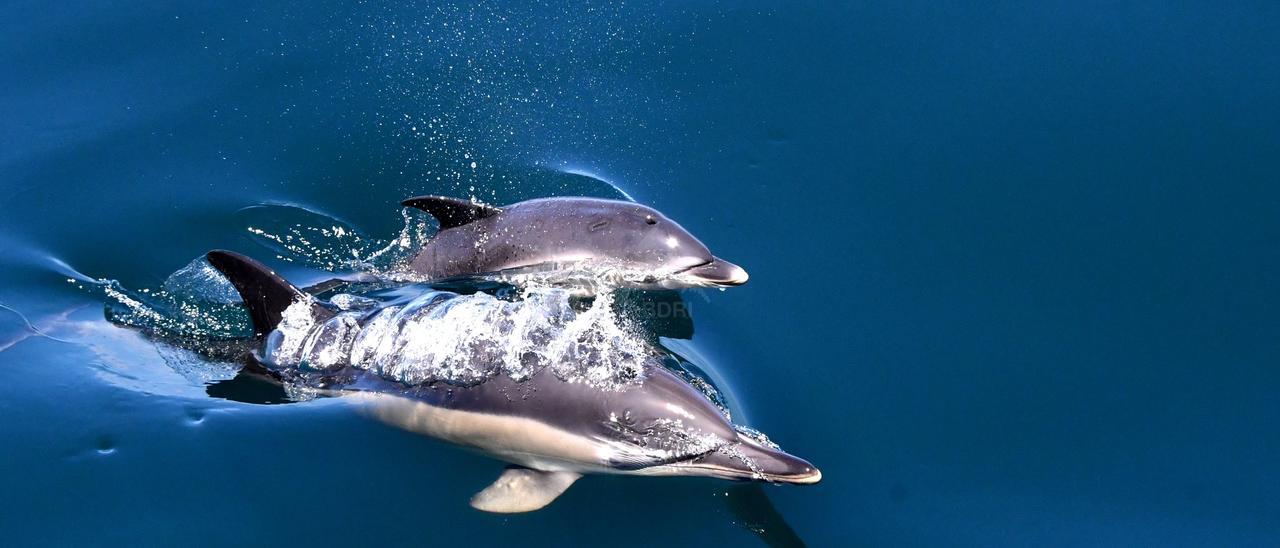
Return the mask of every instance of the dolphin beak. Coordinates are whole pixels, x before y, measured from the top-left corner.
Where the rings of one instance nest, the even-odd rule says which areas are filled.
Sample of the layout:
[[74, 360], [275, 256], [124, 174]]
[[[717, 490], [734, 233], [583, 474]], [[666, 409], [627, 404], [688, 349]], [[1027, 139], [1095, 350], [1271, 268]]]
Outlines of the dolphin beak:
[[714, 256], [709, 263], [686, 270], [683, 274], [693, 277], [707, 284], [719, 286], [737, 286], [746, 283], [749, 277], [746, 271], [741, 267]]
[[761, 445], [743, 436], [738, 444], [733, 445], [727, 450], [717, 450], [698, 457], [684, 466], [704, 470], [717, 477], [735, 480], [756, 480], [792, 484], [815, 484], [821, 480], [822, 474], [815, 466], [804, 460], [779, 450]]

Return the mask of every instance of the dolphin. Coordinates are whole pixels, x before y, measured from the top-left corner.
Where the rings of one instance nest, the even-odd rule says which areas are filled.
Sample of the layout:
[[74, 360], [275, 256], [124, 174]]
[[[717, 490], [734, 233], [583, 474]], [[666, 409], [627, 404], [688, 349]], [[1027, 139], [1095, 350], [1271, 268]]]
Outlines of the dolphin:
[[634, 202], [582, 197], [559, 197], [528, 200], [499, 208], [469, 200], [439, 196], [419, 196], [403, 200], [402, 205], [423, 210], [438, 220], [441, 230], [409, 260], [408, 271], [429, 281], [493, 273], [526, 274], [556, 272], [550, 279], [564, 279], [560, 272], [582, 268], [596, 271], [605, 270], [617, 274], [619, 285], [642, 288], [728, 287], [744, 284], [749, 277], [743, 268], [712, 255], [707, 246], [675, 222], [654, 209]]
[[[249, 311], [256, 337], [266, 337], [258, 359], [280, 376], [356, 401], [362, 411], [383, 422], [478, 452], [511, 464], [495, 482], [472, 497], [470, 506], [483, 511], [505, 513], [534, 511], [552, 502], [585, 473], [654, 476], [697, 476], [790, 484], [812, 484], [821, 480], [821, 472], [809, 462], [784, 452], [766, 438], [740, 432], [709, 399], [654, 358], [643, 359], [627, 381], [605, 386], [575, 378], [563, 378], [552, 364], [519, 378], [503, 371], [466, 382], [411, 382], [369, 365], [368, 348], [395, 359], [413, 342], [402, 337], [431, 337], [424, 327], [448, 332], [447, 324], [412, 324], [405, 318], [431, 316], [478, 299], [440, 291], [427, 292], [396, 312], [396, 307], [373, 307], [358, 314], [333, 310], [250, 258], [232, 252], [215, 250], [206, 259], [233, 284]], [[492, 348], [470, 343], [459, 346], [463, 358], [490, 359]], [[497, 316], [492, 321], [511, 323], [512, 318]], [[397, 337], [379, 337], [378, 333], [399, 333]], [[360, 343], [371, 338], [374, 345]]]

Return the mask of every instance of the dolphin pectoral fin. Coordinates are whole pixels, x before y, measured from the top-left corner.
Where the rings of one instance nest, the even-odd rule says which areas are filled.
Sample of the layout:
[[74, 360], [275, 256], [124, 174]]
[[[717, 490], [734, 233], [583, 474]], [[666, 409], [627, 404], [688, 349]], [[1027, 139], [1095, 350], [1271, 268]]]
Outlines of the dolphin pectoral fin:
[[507, 468], [495, 482], [472, 497], [470, 505], [478, 510], [497, 513], [517, 513], [533, 511], [545, 507], [559, 496], [582, 475], [570, 472], [548, 472], [513, 466]]
[[495, 214], [501, 212], [499, 208], [466, 200], [454, 198], [428, 195], [409, 198], [401, 202], [403, 206], [417, 208], [430, 214], [438, 220], [441, 230], [464, 225]]

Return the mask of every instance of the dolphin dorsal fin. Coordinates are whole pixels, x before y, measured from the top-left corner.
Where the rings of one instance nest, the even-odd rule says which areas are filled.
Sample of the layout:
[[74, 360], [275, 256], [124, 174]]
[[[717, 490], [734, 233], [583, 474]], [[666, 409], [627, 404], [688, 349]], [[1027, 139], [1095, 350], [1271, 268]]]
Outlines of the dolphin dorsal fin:
[[310, 303], [312, 315], [317, 321], [327, 319], [335, 315], [312, 298], [276, 274], [264, 265], [244, 255], [224, 250], [215, 250], [207, 253], [206, 260], [233, 284], [249, 311], [256, 336], [264, 335], [272, 331], [281, 322], [284, 311], [300, 299]]
[[464, 225], [495, 214], [501, 212], [499, 208], [467, 200], [440, 196], [427, 195], [409, 198], [402, 201], [403, 206], [416, 208], [425, 211], [437, 219], [442, 230]]
[[533, 511], [544, 507], [556, 499], [582, 475], [570, 472], [548, 472], [510, 465], [495, 482], [471, 498], [471, 506], [479, 510], [498, 513], [516, 513]]

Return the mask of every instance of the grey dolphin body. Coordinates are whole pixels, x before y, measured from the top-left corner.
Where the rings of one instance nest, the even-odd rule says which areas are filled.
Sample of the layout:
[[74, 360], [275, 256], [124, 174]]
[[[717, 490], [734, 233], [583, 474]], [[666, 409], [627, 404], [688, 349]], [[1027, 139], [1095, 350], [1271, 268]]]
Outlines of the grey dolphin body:
[[[606, 388], [584, 382], [563, 379], [546, 367], [519, 381], [501, 372], [480, 382], [462, 385], [440, 382], [407, 384], [349, 364], [341, 366], [321, 384], [362, 404], [364, 410], [382, 421], [489, 455], [515, 465], [507, 469], [496, 482], [473, 497], [472, 507], [491, 512], [526, 512], [548, 505], [584, 473], [702, 476], [726, 479], [801, 484], [816, 483], [822, 476], [813, 465], [780, 450], [766, 440], [741, 434], [704, 395], [654, 360], [646, 360], [638, 372], [636, 381]], [[250, 310], [256, 333], [269, 336], [264, 356], [272, 354], [272, 341], [280, 340], [278, 325], [300, 309], [318, 326], [306, 336], [308, 352], [321, 353], [337, 340], [357, 340], [379, 312], [349, 324], [356, 330], [333, 338], [327, 328], [347, 322], [251, 259], [233, 253], [216, 251], [208, 255], [209, 262], [230, 279]], [[429, 308], [449, 301], [450, 294], [441, 293], [427, 299]]]
[[699, 286], [732, 286], [744, 284], [749, 276], [743, 268], [713, 256], [706, 246], [681, 226], [654, 209], [632, 202], [580, 197], [561, 197], [530, 200], [498, 208], [460, 199], [436, 196], [421, 196], [405, 200], [402, 204], [426, 211], [439, 220], [441, 231], [412, 258], [409, 265], [412, 272], [431, 280], [497, 272], [557, 270], [580, 264], [603, 266], [644, 275], [623, 280], [630, 286], [676, 288]]

